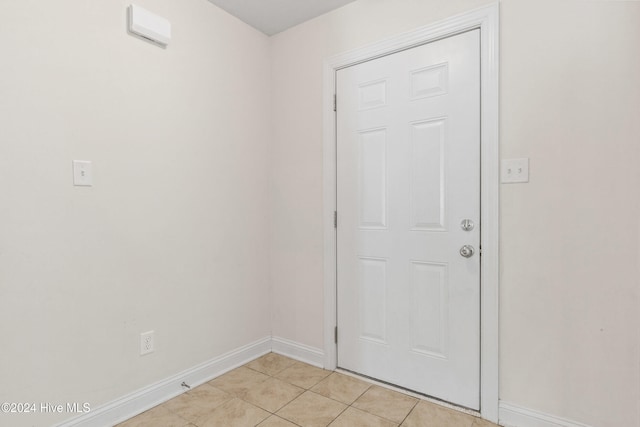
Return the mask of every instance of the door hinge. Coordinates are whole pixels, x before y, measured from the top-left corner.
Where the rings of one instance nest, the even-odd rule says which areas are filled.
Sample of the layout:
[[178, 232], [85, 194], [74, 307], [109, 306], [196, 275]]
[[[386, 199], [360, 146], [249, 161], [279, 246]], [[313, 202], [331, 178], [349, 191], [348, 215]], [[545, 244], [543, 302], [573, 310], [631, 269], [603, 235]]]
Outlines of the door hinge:
[[336, 325], [334, 331], [334, 336], [335, 342], [337, 345], [338, 341], [338, 328]]
[[337, 96], [338, 95], [334, 94], [333, 101], [333, 111], [336, 112], [337, 110]]
[[337, 228], [337, 211], [334, 211], [334, 228], [338, 229]]

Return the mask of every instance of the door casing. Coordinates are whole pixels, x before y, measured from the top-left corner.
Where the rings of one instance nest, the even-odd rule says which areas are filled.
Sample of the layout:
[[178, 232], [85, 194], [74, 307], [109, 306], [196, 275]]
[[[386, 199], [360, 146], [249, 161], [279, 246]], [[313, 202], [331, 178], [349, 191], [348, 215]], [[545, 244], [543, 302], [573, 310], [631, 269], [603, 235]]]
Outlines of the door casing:
[[480, 389], [480, 413], [483, 418], [493, 422], [498, 422], [499, 382], [499, 126], [499, 4], [492, 4], [378, 42], [347, 53], [329, 57], [324, 62], [323, 103], [323, 179], [324, 307], [324, 365], [326, 369], [336, 369], [337, 349], [335, 337], [337, 298], [336, 291], [336, 230], [334, 226], [334, 214], [336, 207], [336, 116], [334, 111], [335, 79], [337, 70], [352, 65], [474, 29], [480, 29], [481, 79], [481, 155], [481, 276]]

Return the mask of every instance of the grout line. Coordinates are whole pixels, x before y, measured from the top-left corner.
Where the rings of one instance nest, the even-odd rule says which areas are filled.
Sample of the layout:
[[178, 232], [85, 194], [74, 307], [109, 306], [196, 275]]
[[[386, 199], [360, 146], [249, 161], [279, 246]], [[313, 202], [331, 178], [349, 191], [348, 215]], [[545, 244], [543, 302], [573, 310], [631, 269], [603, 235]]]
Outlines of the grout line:
[[417, 406], [419, 402], [419, 400], [414, 403], [414, 404], [411, 408], [406, 415], [398, 425], [401, 426], [406, 421], [410, 414], [414, 411]]
[[463, 407], [458, 406], [450, 403], [417, 393], [398, 387], [364, 376], [359, 375], [349, 371], [338, 368], [333, 372], [336, 372], [379, 386], [386, 389], [419, 399], [421, 401], [425, 401], [433, 404], [460, 412], [477, 418], [481, 416], [480, 412]]
[[[328, 375], [321, 379], [309, 389], [297, 386], [283, 379], [276, 378], [277, 375], [294, 365], [293, 363], [282, 369], [272, 375], [254, 368], [247, 366], [250, 362], [241, 366], [271, 378], [277, 379], [285, 383], [301, 389], [303, 391], [274, 412], [265, 409], [248, 401], [234, 393], [230, 393], [213, 385], [210, 381], [204, 383], [215, 389], [219, 390], [246, 403], [261, 409], [269, 414], [265, 419], [260, 422], [259, 426], [272, 416], [286, 421], [298, 427], [302, 426], [277, 414], [277, 412], [291, 403], [307, 392], [314, 394], [344, 405], [344, 409], [337, 414], [331, 421], [329, 425], [333, 423], [350, 408], [358, 410], [386, 421], [388, 421], [400, 426], [404, 423], [413, 412], [421, 401], [429, 402], [439, 406], [449, 408], [473, 417], [478, 417], [478, 413], [469, 409], [459, 407], [413, 392], [363, 376], [339, 368], [331, 371]], [[370, 390], [374, 385], [389, 390], [417, 399], [404, 418], [398, 423], [376, 414], [353, 406], [360, 398]], [[348, 376], [369, 384], [370, 385], [349, 404], [331, 397], [325, 396], [311, 389], [335, 373]], [[184, 427], [188, 425], [197, 425], [191, 421], [187, 420], [178, 413], [168, 410], [168, 412], [173, 414], [188, 423]], [[471, 427], [476, 426], [475, 418], [472, 422]], [[189, 397], [192, 389], [184, 394]], [[166, 402], [157, 406], [164, 406]], [[298, 362], [307, 365], [309, 365], [303, 362]], [[215, 407], [222, 406], [222, 404]]]
[[[345, 405], [345, 408], [335, 417], [333, 419], [329, 424], [327, 427], [328, 427], [335, 422], [335, 420], [339, 417], [346, 411], [350, 408], [350, 405]], [[343, 403], [343, 404], [345, 403], [341, 402], [339, 403]]]

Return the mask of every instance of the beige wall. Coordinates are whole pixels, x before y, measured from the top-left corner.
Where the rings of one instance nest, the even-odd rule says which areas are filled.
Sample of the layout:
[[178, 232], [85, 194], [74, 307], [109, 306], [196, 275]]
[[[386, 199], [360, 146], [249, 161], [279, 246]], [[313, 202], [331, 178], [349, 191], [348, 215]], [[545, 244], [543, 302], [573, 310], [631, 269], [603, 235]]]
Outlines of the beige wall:
[[[126, 34], [126, 1], [24, 1], [0, 1], [0, 360], [0, 402], [90, 402], [93, 408], [270, 334], [268, 297], [268, 151], [270, 143], [269, 86], [268, 38], [202, 0], [142, 0], [137, 3], [171, 20], [174, 38], [166, 51]], [[72, 187], [71, 160], [93, 160], [94, 187]], [[0, 414], [0, 425], [48, 425], [71, 415], [11, 417]], [[155, 329], [156, 353], [139, 357], [139, 333]]]
[[[0, 2], [0, 200], [0, 401], [88, 401], [95, 407], [272, 333], [277, 336], [318, 348], [323, 346], [322, 135], [322, 59], [488, 3], [484, 0], [361, 0], [269, 39], [203, 0], [141, 0], [140, 5], [168, 18], [175, 29], [172, 43], [165, 51], [125, 34], [125, 1]], [[640, 143], [640, 59], [640, 2], [505, 0], [501, 3], [501, 157], [531, 157], [531, 183], [501, 187], [501, 398], [507, 402], [599, 427], [640, 425], [640, 226]], [[72, 159], [93, 160], [95, 187], [79, 188], [71, 186]], [[151, 329], [156, 330], [156, 353], [138, 357], [139, 333]], [[46, 425], [68, 417], [12, 418], [11, 425]]]
[[558, 414], [596, 426], [639, 426], [640, 349], [638, 338], [640, 298], [638, 220], [640, 216], [640, 120], [640, 2], [503, 2], [501, 156], [526, 156], [531, 158], [531, 183], [523, 186], [504, 185], [502, 191], [501, 375], [502, 398], [553, 414]]
[[[640, 2], [506, 0], [501, 3], [501, 157], [530, 157], [531, 181], [527, 184], [501, 186], [501, 308], [500, 397], [507, 402], [597, 427], [640, 425], [639, 267], [640, 171], [640, 79]], [[271, 264], [273, 334], [322, 349], [323, 344], [322, 259], [322, 59], [487, 3], [483, 0], [431, 1], [409, 0], [363, 0], [272, 37], [274, 138], [272, 151]]]

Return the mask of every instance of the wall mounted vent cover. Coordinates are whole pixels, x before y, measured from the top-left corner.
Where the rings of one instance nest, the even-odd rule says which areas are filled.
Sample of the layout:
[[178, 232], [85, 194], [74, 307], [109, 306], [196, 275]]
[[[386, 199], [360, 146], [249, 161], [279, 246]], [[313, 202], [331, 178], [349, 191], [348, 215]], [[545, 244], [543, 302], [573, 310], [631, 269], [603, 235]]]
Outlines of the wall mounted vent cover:
[[131, 33], [157, 44], [164, 46], [168, 45], [171, 38], [171, 25], [168, 20], [152, 13], [136, 5], [130, 4], [128, 12], [128, 28]]

